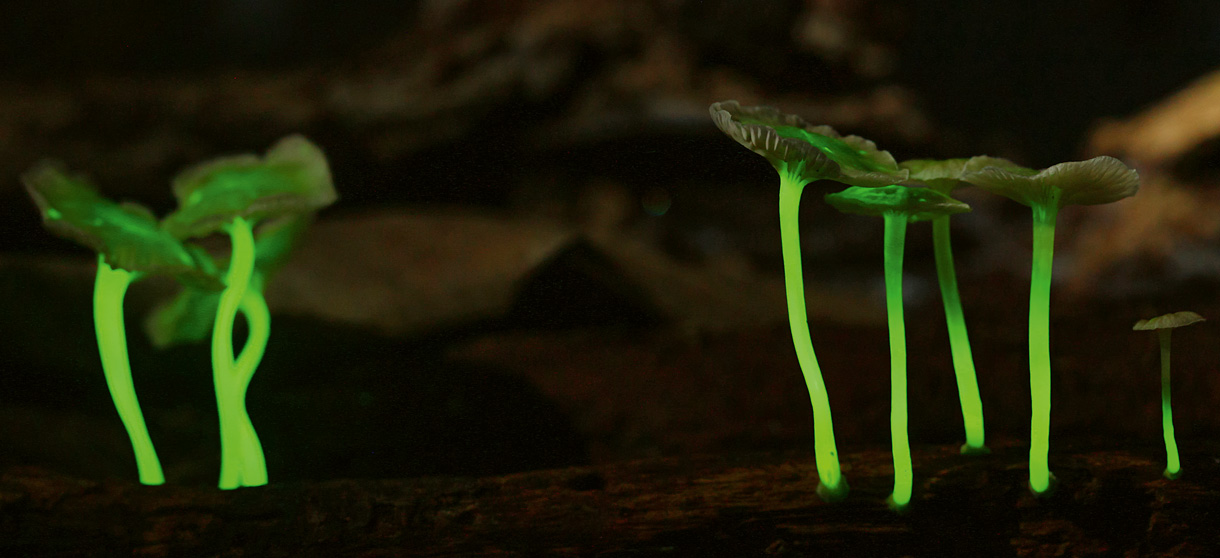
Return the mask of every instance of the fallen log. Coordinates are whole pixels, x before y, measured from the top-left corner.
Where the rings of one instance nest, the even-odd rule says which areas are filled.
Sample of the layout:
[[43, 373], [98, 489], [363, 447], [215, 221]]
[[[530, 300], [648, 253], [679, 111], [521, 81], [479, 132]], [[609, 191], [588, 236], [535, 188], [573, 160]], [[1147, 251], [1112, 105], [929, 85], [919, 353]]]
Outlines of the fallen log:
[[392, 480], [349, 480], [285, 484], [223, 492], [208, 487], [172, 486], [148, 487], [117, 480], [82, 480], [31, 468], [10, 468], [0, 476], [0, 556], [128, 555], [149, 556], [975, 556], [1210, 556], [1220, 545], [1219, 522], [1213, 511], [1220, 502], [1216, 461], [1202, 454], [1186, 455], [1183, 478], [1173, 482], [1160, 477], [1162, 465], [1154, 456], [1115, 451], [1055, 453], [1051, 464], [1060, 481], [1052, 497], [1037, 500], [1027, 491], [1024, 447], [1008, 444], [985, 456], [961, 456], [954, 447], [915, 448], [916, 493], [908, 512], [898, 515], [882, 503], [892, 486], [889, 452], [876, 450], [845, 454], [843, 464], [853, 491], [846, 501], [828, 506], [815, 497], [817, 477], [808, 453], [667, 458], [480, 478], [441, 477]]

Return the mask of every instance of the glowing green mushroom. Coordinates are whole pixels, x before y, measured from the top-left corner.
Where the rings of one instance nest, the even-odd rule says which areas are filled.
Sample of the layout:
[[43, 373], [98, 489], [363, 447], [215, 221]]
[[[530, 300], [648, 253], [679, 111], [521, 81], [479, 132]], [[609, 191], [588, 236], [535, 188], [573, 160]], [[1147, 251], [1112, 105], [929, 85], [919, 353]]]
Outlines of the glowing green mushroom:
[[[290, 136], [276, 143], [263, 158], [250, 155], [223, 158], [185, 170], [172, 183], [180, 207], [163, 221], [165, 229], [180, 238], [194, 238], [221, 232], [229, 234], [232, 247], [224, 289], [218, 301], [212, 328], [212, 350], [213, 376], [220, 422], [222, 451], [219, 487], [223, 489], [267, 484], [265, 460], [261, 445], [245, 407], [245, 396], [269, 335], [270, 320], [262, 294], [263, 278], [255, 273], [256, 251], [253, 228], [259, 221], [312, 213], [336, 200], [328, 165], [320, 149], [301, 136]], [[233, 325], [239, 308], [246, 317], [251, 332], [239, 357], [234, 358], [232, 340]]]
[[[966, 441], [961, 448], [962, 453], [976, 454], [987, 453], [982, 405], [965, 321], [958, 289], [950, 238], [950, 215], [943, 215], [932, 219], [934, 256], [950, 342], [952, 358], [963, 417]], [[931, 160], [927, 159], [902, 161], [899, 166], [910, 171], [910, 178], [946, 195], [951, 195], [955, 189], [969, 184], [961, 180], [963, 173], [989, 166], [1012, 168], [1017, 167], [1006, 160], [983, 156], [966, 159]]]
[[854, 136], [841, 136], [829, 126], [811, 126], [798, 116], [785, 114], [771, 107], [743, 107], [734, 100], [712, 104], [709, 112], [719, 129], [742, 145], [767, 159], [780, 175], [779, 211], [789, 322], [797, 357], [809, 391], [815, 426], [815, 454], [820, 481], [818, 493], [827, 502], [846, 497], [848, 486], [841, 474], [827, 393], [809, 334], [805, 303], [799, 239], [798, 212], [801, 194], [808, 183], [822, 179], [863, 186], [882, 186], [906, 180], [907, 172], [899, 168], [888, 152], [878, 150], [873, 142]]
[[1170, 391], [1170, 360], [1171, 334], [1173, 329], [1204, 321], [1203, 317], [1194, 312], [1184, 311], [1164, 315], [1148, 319], [1141, 319], [1133, 326], [1133, 330], [1157, 330], [1161, 353], [1162, 420], [1163, 432], [1167, 455], [1167, 467], [1162, 474], [1170, 480], [1180, 477], [1180, 463], [1173, 424]]
[[[154, 346], [161, 349], [177, 345], [203, 341], [212, 333], [221, 292], [185, 285], [175, 296], [158, 305], [149, 313], [144, 324], [145, 331]], [[252, 281], [258, 280], [265, 285], [285, 262], [312, 220], [312, 215], [295, 215], [274, 220], [261, 225], [254, 233], [255, 259]], [[260, 301], [261, 289], [249, 289], [238, 311], [250, 321], [252, 314], [258, 314], [263, 305]], [[255, 350], [254, 354], [263, 350], [248, 339], [242, 351]], [[252, 332], [265, 333], [263, 328], [250, 328]], [[217, 265], [227, 267], [228, 261], [221, 259]], [[265, 334], [254, 340], [265, 342]]]
[[1138, 173], [1113, 157], [1102, 156], [1085, 161], [1061, 163], [1040, 171], [1022, 168], [1004, 168], [990, 166], [963, 174], [962, 179], [991, 192], [1008, 197], [1031, 208], [1033, 215], [1033, 254], [1029, 319], [1029, 350], [1032, 409], [1029, 469], [1031, 490], [1037, 495], [1045, 494], [1052, 486], [1054, 478], [1048, 466], [1050, 411], [1050, 387], [1049, 306], [1056, 218], [1060, 207], [1073, 204], [1086, 205], [1110, 203], [1133, 195], [1138, 191], [1139, 181]]
[[882, 217], [884, 221], [884, 269], [891, 364], [891, 438], [895, 475], [894, 489], [888, 501], [891, 506], [899, 510], [905, 509], [911, 498], [913, 477], [908, 435], [906, 356], [906, 346], [902, 296], [903, 258], [906, 228], [909, 222], [930, 220], [970, 210], [967, 205], [933, 189], [892, 185], [878, 188], [850, 187], [840, 192], [826, 195], [825, 200], [841, 212]]
[[57, 235], [71, 239], [98, 252], [98, 266], [93, 299], [95, 332], [107, 385], [133, 447], [141, 484], [157, 485], [164, 483], [164, 476], [141, 411], [135, 391], [128, 356], [124, 320], [123, 303], [129, 284], [142, 277], [158, 273], [172, 275], [200, 290], [219, 289], [222, 285], [210, 274], [215, 271], [206, 254], [199, 248], [184, 244], [161, 228], [148, 209], [136, 204], [118, 204], [99, 195], [94, 187], [82, 177], [69, 175], [55, 163], [43, 162], [22, 176], [27, 191], [42, 213], [44, 226]]

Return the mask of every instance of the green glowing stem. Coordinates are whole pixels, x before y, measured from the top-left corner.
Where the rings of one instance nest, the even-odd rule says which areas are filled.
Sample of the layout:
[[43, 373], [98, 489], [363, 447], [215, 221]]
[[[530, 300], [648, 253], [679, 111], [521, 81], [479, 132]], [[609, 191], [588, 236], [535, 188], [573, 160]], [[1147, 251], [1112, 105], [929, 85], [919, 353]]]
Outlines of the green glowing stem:
[[779, 205], [782, 251], [784, 265], [788, 315], [792, 337], [799, 364], [808, 389], [814, 420], [815, 438], [815, 454], [820, 483], [818, 493], [824, 500], [831, 501], [841, 499], [847, 495], [848, 487], [842, 476], [835, 441], [829, 400], [809, 334], [804, 294], [798, 222], [799, 205], [804, 183], [789, 177], [787, 173], [781, 172]]
[[[226, 287], [221, 296], [214, 325], [212, 344], [213, 378], [217, 398], [221, 437], [221, 466], [219, 488], [225, 489], [266, 484], [265, 460], [245, 408], [244, 397], [252, 370], [244, 370], [234, 361], [232, 331], [237, 312], [243, 301], [251, 280], [255, 256], [253, 236], [250, 226], [243, 218], [237, 218], [228, 227], [232, 248], [229, 269], [225, 279]], [[256, 351], [243, 360], [257, 364], [261, 351]], [[251, 337], [255, 336], [255, 328], [251, 326]], [[258, 348], [251, 344], [250, 350]]]
[[884, 216], [884, 267], [891, 367], [891, 410], [890, 419], [892, 454], [894, 465], [894, 490], [888, 501], [897, 509], [903, 509], [911, 499], [913, 475], [908, 433], [907, 388], [907, 361], [902, 291], [904, 242], [908, 219], [904, 213], [888, 212]]
[[1041, 495], [1050, 488], [1052, 476], [1048, 464], [1051, 399], [1051, 368], [1049, 342], [1049, 313], [1055, 227], [1061, 190], [1051, 187], [1051, 198], [1046, 204], [1033, 206], [1033, 243], [1029, 321], [1029, 346], [1031, 405], [1031, 435], [1029, 461], [1030, 487], [1035, 494]]
[[1170, 376], [1170, 367], [1171, 329], [1158, 329], [1161, 353], [1162, 420], [1163, 431], [1167, 455], [1167, 466], [1164, 472], [1165, 478], [1176, 479], [1180, 474], [1180, 464], [1173, 423], [1171, 403]]
[[94, 325], [106, 382], [115, 405], [132, 444], [141, 484], [160, 485], [166, 481], [139, 406], [131, 373], [126, 341], [123, 303], [127, 288], [137, 275], [122, 269], [113, 269], [99, 255], [94, 294]]
[[980, 395], [957, 283], [951, 246], [949, 216], [943, 216], [932, 220], [935, 261], [946, 319], [965, 430], [966, 443], [962, 448], [963, 453], [983, 453], [987, 451], [984, 442], [984, 420]]
[[264, 354], [270, 331], [270, 315], [260, 288], [253, 281], [247, 289], [239, 308], [247, 323], [249, 334], [240, 354], [236, 360], [234, 374], [240, 383], [239, 393], [234, 394], [233, 401], [239, 402], [235, 407], [239, 411], [243, 432], [241, 440], [242, 471], [243, 475], [242, 482], [244, 486], [260, 486], [268, 483], [265, 459], [261, 444], [244, 405], [249, 384]]

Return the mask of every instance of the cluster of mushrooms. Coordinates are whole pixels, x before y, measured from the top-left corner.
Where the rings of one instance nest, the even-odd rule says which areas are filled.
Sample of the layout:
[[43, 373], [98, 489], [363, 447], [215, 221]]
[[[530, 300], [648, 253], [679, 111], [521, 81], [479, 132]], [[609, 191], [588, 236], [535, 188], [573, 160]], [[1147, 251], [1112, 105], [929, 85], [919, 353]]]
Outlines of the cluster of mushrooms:
[[[840, 212], [881, 217], [884, 224], [884, 268], [891, 362], [891, 433], [895, 488], [886, 502], [897, 511], [907, 508], [911, 498], [913, 477], [907, 430], [906, 349], [901, 288], [905, 233], [908, 222], [932, 221], [935, 263], [946, 316], [966, 435], [962, 453], [985, 453], [982, 407], [955, 275], [949, 235], [949, 216], [969, 211], [970, 207], [950, 196], [956, 188], [972, 185], [1030, 207], [1033, 215], [1033, 242], [1029, 326], [1029, 352], [1032, 411], [1029, 462], [1029, 488], [1038, 497], [1049, 493], [1056, 481], [1048, 466], [1050, 403], [1049, 301], [1056, 217], [1063, 206], [1106, 204], [1134, 195], [1140, 186], [1138, 173], [1117, 159], [1103, 156], [1083, 161], [1061, 163], [1042, 170], [1027, 169], [1004, 159], [985, 156], [944, 160], [919, 159], [900, 162], [868, 140], [854, 135], [842, 136], [831, 127], [811, 125], [800, 117], [766, 106], [743, 106], [734, 100], [711, 104], [710, 115], [722, 132], [769, 161], [780, 175], [779, 211], [789, 322], [798, 360], [808, 388], [814, 416], [816, 460], [819, 478], [818, 494], [826, 501], [842, 500], [849, 490], [839, 464], [826, 388], [809, 335], [804, 297], [798, 226], [798, 208], [803, 188], [812, 181], [832, 180], [849, 186], [824, 198]], [[1164, 421], [1169, 465], [1164, 475], [1176, 478], [1179, 468], [1169, 412], [1168, 329], [1161, 329]], [[1174, 327], [1203, 319], [1186, 311], [1139, 322], [1135, 329]]]

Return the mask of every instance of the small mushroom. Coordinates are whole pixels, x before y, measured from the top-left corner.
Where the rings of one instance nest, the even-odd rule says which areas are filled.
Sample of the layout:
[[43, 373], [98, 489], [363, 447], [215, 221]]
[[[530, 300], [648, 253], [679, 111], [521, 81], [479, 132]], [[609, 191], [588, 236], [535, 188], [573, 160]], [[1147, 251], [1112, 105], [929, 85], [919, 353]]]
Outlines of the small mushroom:
[[[264, 485], [268, 482], [264, 451], [244, 405], [248, 386], [261, 360], [269, 333], [270, 320], [262, 293], [263, 278], [256, 266], [258, 256], [253, 229], [257, 223], [308, 215], [334, 202], [337, 198], [327, 161], [321, 149], [300, 135], [291, 135], [276, 142], [263, 157], [248, 154], [221, 158], [186, 169], [173, 180], [173, 192], [180, 205], [162, 221], [164, 228], [179, 238], [196, 238], [219, 232], [228, 234], [232, 248], [212, 327], [212, 365], [221, 431], [221, 468], [218, 486], [223, 489]], [[248, 318], [249, 336], [240, 354], [234, 358], [233, 326], [239, 310]], [[274, 242], [271, 249], [282, 251]]]
[[913, 476], [908, 435], [906, 359], [906, 347], [902, 297], [902, 268], [906, 228], [909, 222], [930, 220], [956, 213], [970, 211], [967, 205], [933, 189], [893, 185], [878, 188], [850, 187], [840, 192], [826, 195], [825, 200], [841, 212], [884, 217], [884, 266], [891, 363], [891, 437], [895, 476], [893, 492], [887, 501], [894, 508], [901, 511], [909, 504], [912, 491]]
[[1180, 477], [1180, 463], [1173, 425], [1170, 391], [1170, 360], [1171, 334], [1173, 329], [1197, 323], [1206, 320], [1201, 316], [1191, 311], [1184, 311], [1162, 315], [1149, 319], [1141, 319], [1133, 326], [1133, 330], [1156, 330], [1158, 335], [1161, 353], [1161, 371], [1162, 423], [1167, 455], [1167, 467], [1162, 474], [1170, 480]]
[[765, 106], [743, 107], [736, 100], [713, 103], [709, 109], [713, 121], [721, 131], [742, 145], [767, 159], [780, 175], [779, 212], [789, 322], [798, 361], [805, 379], [813, 410], [815, 433], [815, 453], [820, 483], [817, 492], [826, 502], [846, 498], [848, 487], [842, 477], [835, 442], [828, 396], [808, 331], [799, 240], [798, 209], [803, 188], [810, 182], [827, 179], [858, 186], [881, 186], [903, 182], [909, 174], [900, 168], [888, 152], [879, 150], [873, 142], [856, 136], [842, 136], [829, 126], [813, 126], [798, 116], [783, 113], [774, 108]]
[[199, 247], [182, 242], [161, 228], [157, 220], [147, 208], [134, 203], [117, 203], [102, 196], [85, 177], [70, 174], [57, 163], [42, 162], [22, 176], [24, 186], [41, 213], [44, 226], [54, 234], [73, 240], [98, 252], [98, 262], [93, 299], [94, 328], [106, 383], [132, 446], [140, 482], [149, 485], [164, 484], [164, 475], [140, 408], [133, 381], [127, 347], [123, 303], [130, 284], [147, 275], [168, 274], [201, 289], [219, 289], [221, 285], [209, 256]]
[[[958, 289], [950, 238], [950, 219], [948, 214], [932, 219], [934, 254], [938, 280], [942, 297], [963, 418], [966, 442], [960, 447], [963, 454], [988, 454], [986, 446], [983, 411], [971, 349]], [[1004, 168], [1017, 168], [1005, 159], [983, 156], [942, 160], [922, 159], [903, 161], [898, 166], [909, 171], [911, 181], [921, 183], [945, 195], [951, 195], [956, 188], [970, 185], [960, 179], [964, 173], [992, 166]]]
[[961, 179], [991, 192], [1008, 197], [1031, 208], [1033, 215], [1033, 260], [1032, 264], [1029, 326], [1029, 349], [1032, 409], [1031, 424], [1031, 442], [1029, 462], [1030, 487], [1035, 495], [1048, 494], [1054, 478], [1048, 467], [1050, 412], [1049, 300], [1052, 271], [1055, 223], [1060, 208], [1070, 204], [1087, 205], [1110, 203], [1133, 195], [1138, 191], [1139, 181], [1138, 173], [1115, 158], [1104, 156], [1083, 161], [1061, 163], [1040, 171], [1014, 166], [1006, 168], [994, 165], [963, 173]]

